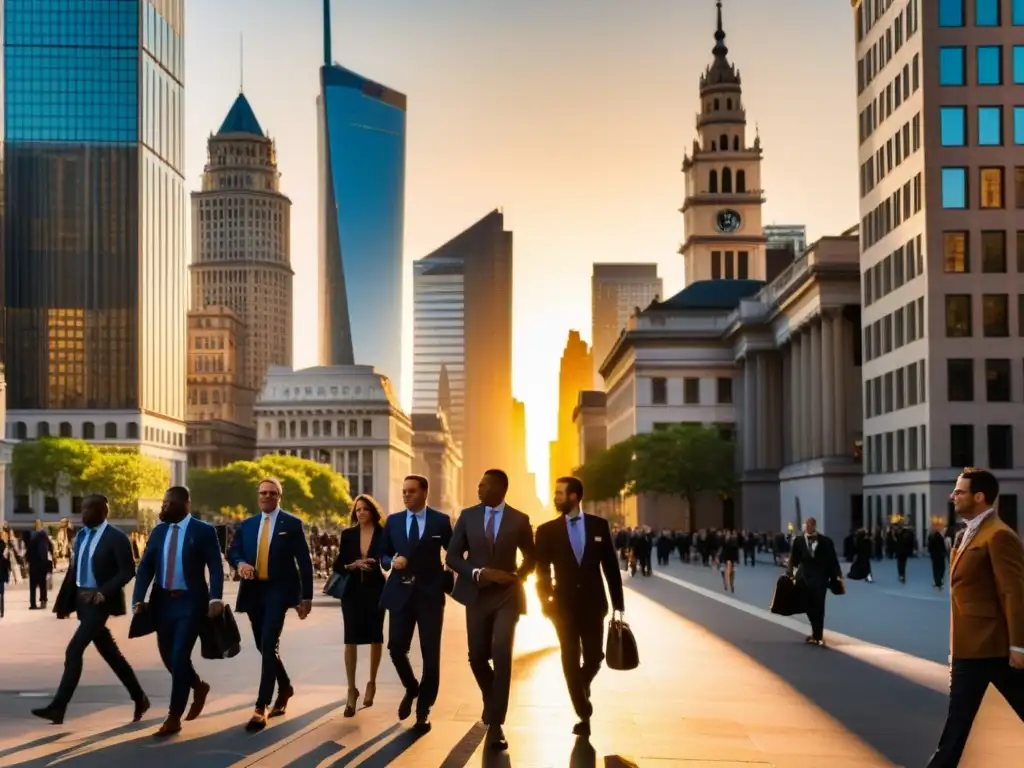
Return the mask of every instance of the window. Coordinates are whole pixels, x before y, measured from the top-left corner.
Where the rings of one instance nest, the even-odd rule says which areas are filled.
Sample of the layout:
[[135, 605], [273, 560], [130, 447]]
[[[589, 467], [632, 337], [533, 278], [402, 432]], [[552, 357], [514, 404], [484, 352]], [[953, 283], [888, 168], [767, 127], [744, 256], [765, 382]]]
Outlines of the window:
[[1019, 85], [1024, 83], [1024, 46], [1018, 45], [1013, 47], [1012, 70], [1013, 68], [1013, 83]]
[[985, 364], [986, 390], [986, 399], [990, 402], [1011, 402], [1011, 383], [1010, 360], [1006, 359], [986, 359]]
[[941, 86], [964, 86], [966, 82], [966, 49], [962, 47], [941, 47], [939, 54], [939, 82]]
[[1008, 425], [988, 425], [987, 430], [988, 454], [988, 466], [992, 469], [1012, 469], [1013, 463], [1012, 428]]
[[978, 46], [977, 51], [977, 84], [984, 86], [994, 86], [1002, 84], [1002, 46]]
[[980, 146], [999, 146], [1003, 144], [1002, 129], [1002, 106], [983, 106], [978, 108], [978, 114], [977, 141]]
[[1024, 208], [1024, 167], [1016, 167], [1014, 173], [1015, 201], [1016, 208], [1020, 209]]
[[950, 466], [960, 469], [974, 465], [974, 426], [970, 424], [950, 424]]
[[989, 168], [981, 168], [979, 173], [980, 179], [980, 199], [979, 204], [982, 209], [1002, 209], [1004, 205], [1004, 191], [1003, 168], [991, 167]]
[[985, 294], [982, 298], [983, 328], [983, 336], [1000, 338], [1009, 336], [1008, 294]]
[[1024, 231], [1018, 231], [1016, 234], [1017, 272], [1024, 273]]
[[967, 142], [966, 135], [966, 108], [961, 106], [946, 106], [940, 108], [941, 146], [965, 146]]
[[968, 273], [970, 269], [967, 247], [967, 232], [960, 232], [947, 232], [943, 233], [944, 253], [944, 272], [949, 273]]
[[964, 0], [938, 0], [938, 14], [940, 27], [961, 27], [965, 25]]
[[659, 377], [651, 379], [652, 389], [652, 404], [657, 405], [665, 405], [667, 402], [667, 379]]
[[974, 372], [973, 359], [948, 359], [947, 364], [947, 397], [949, 402], [970, 402], [974, 400]]
[[717, 379], [717, 399], [719, 404], [731, 404], [733, 401], [733, 382], [732, 378], [724, 377]]
[[982, 257], [982, 273], [1007, 273], [1006, 236], [1004, 231], [983, 231], [981, 235]]
[[1014, 143], [1018, 145], [1024, 145], [1024, 107], [1014, 107], [1013, 114], [1013, 127]]
[[1020, 294], [1018, 297], [1018, 336], [1024, 336], [1024, 294]]
[[1000, 26], [1001, 21], [1000, 16], [999, 0], [976, 0], [975, 11], [975, 26], [983, 27], [996, 26]]
[[1012, 24], [1016, 26], [1024, 26], [1024, 0], [1012, 0]]
[[942, 168], [941, 172], [942, 190], [942, 207], [946, 209], [967, 209], [967, 169], [959, 166], [954, 168]]
[[711, 258], [711, 272], [712, 279], [721, 279], [722, 275], [722, 255], [721, 251], [712, 251]]
[[700, 403], [700, 397], [699, 388], [700, 380], [696, 378], [684, 378], [684, 404], [695, 405]]
[[971, 295], [946, 295], [945, 299], [946, 309], [946, 337], [951, 338], [962, 338], [972, 336]]

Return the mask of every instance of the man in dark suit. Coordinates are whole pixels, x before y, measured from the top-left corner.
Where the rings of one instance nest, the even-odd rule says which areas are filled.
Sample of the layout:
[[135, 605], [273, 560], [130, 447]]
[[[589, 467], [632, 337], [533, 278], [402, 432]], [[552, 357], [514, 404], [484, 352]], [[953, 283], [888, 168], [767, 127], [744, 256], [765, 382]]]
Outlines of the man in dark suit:
[[[288, 609], [295, 608], [300, 619], [304, 620], [311, 610], [313, 594], [313, 573], [310, 553], [301, 521], [279, 508], [283, 490], [277, 478], [265, 478], [258, 485], [258, 502], [261, 513], [244, 520], [239, 526], [228, 553], [228, 563], [239, 572], [241, 579], [235, 611], [249, 615], [255, 643], [262, 656], [261, 675], [254, 713], [245, 727], [252, 733], [266, 728], [267, 718], [284, 715], [294, 691], [279, 654], [279, 642]], [[279, 691], [269, 715], [267, 709], [274, 694], [275, 682]]]
[[563, 516], [540, 525], [536, 533], [538, 591], [544, 613], [553, 620], [560, 642], [563, 671], [573, 706], [580, 720], [572, 731], [578, 736], [589, 736], [593, 709], [590, 699], [590, 688], [604, 658], [604, 623], [608, 610], [604, 581], [608, 586], [614, 610], [624, 612], [623, 588], [615, 547], [607, 521], [600, 517], [583, 514], [580, 507], [583, 496], [583, 484], [572, 476], [557, 479], [554, 503]]
[[41, 521], [36, 520], [34, 530], [30, 535], [26, 544], [26, 557], [29, 574], [30, 604], [30, 610], [44, 609], [47, 605], [47, 579], [52, 570], [52, 545], [47, 532], [43, 528]]
[[[172, 677], [170, 704], [167, 718], [155, 735], [162, 738], [181, 732], [181, 719], [194, 720], [201, 714], [210, 691], [210, 685], [200, 679], [192, 664], [192, 655], [203, 617], [219, 615], [222, 609], [223, 585], [223, 569], [219, 544], [215, 529], [210, 525], [191, 516], [189, 490], [176, 485], [166, 492], [160, 514], [161, 522], [150, 535], [137, 572], [132, 602], [134, 612], [151, 611], [161, 659]], [[186, 717], [185, 710], [191, 690], [193, 700]], [[153, 588], [148, 605], [145, 597], [152, 582]]]
[[4, 601], [6, 585], [10, 577], [11, 561], [10, 563], [11, 551], [5, 539], [6, 534], [4, 530], [0, 530], [0, 618], [4, 617], [5, 608]]
[[[450, 575], [445, 573], [440, 551], [448, 548], [452, 537], [452, 524], [449, 516], [426, 506], [428, 482], [423, 476], [409, 475], [403, 482], [403, 500], [407, 509], [387, 517], [381, 539], [381, 566], [390, 573], [381, 595], [381, 606], [389, 611], [389, 654], [405, 690], [398, 712], [399, 720], [405, 720], [411, 715], [413, 701], [417, 702], [415, 731], [426, 734], [431, 728], [429, 713], [436, 700], [439, 688], [441, 639], [447, 587]], [[408, 657], [413, 635], [418, 630], [423, 668], [420, 681], [416, 679]]]
[[834, 544], [830, 538], [817, 532], [815, 518], [811, 517], [805, 522], [805, 534], [794, 537], [787, 570], [790, 575], [795, 574], [802, 587], [806, 608], [806, 613], [812, 629], [812, 634], [806, 638], [805, 642], [812, 645], [824, 646], [823, 630], [826, 598], [830, 585], [833, 581], [842, 582], [842, 574], [841, 567]]
[[149, 708], [150, 703], [127, 660], [123, 656], [106, 625], [109, 617], [126, 615], [124, 587], [133, 579], [135, 570], [128, 536], [106, 522], [109, 512], [107, 499], [99, 494], [84, 498], [81, 516], [83, 527], [76, 536], [71, 562], [55, 602], [54, 611], [61, 620], [75, 612], [80, 623], [67, 648], [64, 673], [52, 702], [45, 707], [32, 710], [33, 715], [60, 725], [81, 677], [84, 651], [92, 643], [127, 690], [135, 704], [133, 722], [138, 722]]
[[[484, 707], [482, 719], [488, 727], [487, 744], [494, 749], [507, 749], [508, 745], [502, 728], [507, 712], [511, 681], [514, 638], [519, 616], [526, 612], [524, 582], [535, 567], [534, 539], [529, 517], [505, 504], [509, 483], [506, 473], [498, 469], [491, 469], [484, 474], [478, 486], [479, 505], [463, 510], [455, 526], [447, 556], [447, 564], [458, 576], [452, 596], [466, 607], [466, 615], [470, 665], [482, 694]], [[517, 566], [517, 554], [522, 552], [522, 564]]]
[[974, 720], [990, 684], [994, 685], [1020, 718], [1024, 721], [1024, 548], [1017, 533], [1002, 521], [994, 509], [999, 493], [999, 482], [989, 471], [967, 467], [958, 478], [951, 496], [956, 513], [968, 523], [959, 536], [951, 559], [949, 582], [951, 598], [951, 667], [948, 715], [936, 750], [927, 768], [953, 768], [959, 764]]

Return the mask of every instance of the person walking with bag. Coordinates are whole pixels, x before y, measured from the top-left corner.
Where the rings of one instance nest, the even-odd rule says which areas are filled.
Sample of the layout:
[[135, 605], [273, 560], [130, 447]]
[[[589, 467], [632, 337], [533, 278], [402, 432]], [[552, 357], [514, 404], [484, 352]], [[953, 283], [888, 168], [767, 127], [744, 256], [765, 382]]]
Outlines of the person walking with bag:
[[572, 731], [579, 736], [589, 736], [593, 707], [590, 700], [591, 686], [604, 660], [604, 624], [609, 609], [601, 574], [607, 583], [613, 609], [621, 614], [624, 610], [624, 597], [620, 570], [608, 523], [604, 518], [584, 514], [580, 507], [584, 491], [582, 483], [577, 477], [562, 477], [557, 480], [554, 501], [562, 516], [539, 526], [536, 532], [537, 587], [544, 614], [552, 619], [559, 639], [563, 672], [575, 712], [580, 719]]
[[809, 645], [825, 646], [823, 634], [826, 596], [830, 588], [837, 594], [843, 594], [842, 571], [834, 544], [828, 536], [818, 533], [815, 518], [811, 517], [805, 522], [805, 533], [793, 539], [787, 574], [796, 579], [801, 590], [806, 614], [813, 633], [804, 640]]

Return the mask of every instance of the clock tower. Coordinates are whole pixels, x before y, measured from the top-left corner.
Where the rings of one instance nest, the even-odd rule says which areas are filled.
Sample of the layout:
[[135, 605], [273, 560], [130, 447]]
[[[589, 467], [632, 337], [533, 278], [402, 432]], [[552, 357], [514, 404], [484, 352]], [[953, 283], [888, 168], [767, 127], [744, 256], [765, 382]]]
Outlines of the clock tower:
[[725, 279], [747, 279], [766, 280], [766, 240], [762, 228], [763, 191], [761, 187], [761, 168], [762, 152], [758, 136], [749, 147], [746, 138], [746, 114], [743, 106], [740, 72], [729, 62], [722, 19], [722, 1], [718, 0], [713, 60], [700, 79], [700, 109], [696, 124], [699, 137], [694, 140], [691, 154], [685, 155], [682, 168], [685, 178], [685, 198], [682, 209], [686, 239], [679, 252], [684, 258], [685, 284], [690, 285], [699, 281]]

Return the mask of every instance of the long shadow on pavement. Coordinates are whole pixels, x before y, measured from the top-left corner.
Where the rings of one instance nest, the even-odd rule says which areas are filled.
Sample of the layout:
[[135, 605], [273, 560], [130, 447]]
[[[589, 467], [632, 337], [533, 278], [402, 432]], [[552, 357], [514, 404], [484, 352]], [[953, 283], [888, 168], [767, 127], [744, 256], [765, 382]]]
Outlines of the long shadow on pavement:
[[[925, 765], [935, 747], [947, 712], [947, 697], [847, 655], [813, 646], [806, 646], [795, 632], [660, 579], [630, 580], [629, 587], [684, 618], [707, 629], [786, 681], [788, 685], [896, 765]], [[642, 653], [643, 639], [640, 628], [635, 627]]]

